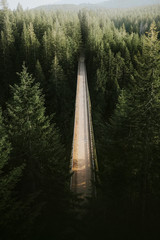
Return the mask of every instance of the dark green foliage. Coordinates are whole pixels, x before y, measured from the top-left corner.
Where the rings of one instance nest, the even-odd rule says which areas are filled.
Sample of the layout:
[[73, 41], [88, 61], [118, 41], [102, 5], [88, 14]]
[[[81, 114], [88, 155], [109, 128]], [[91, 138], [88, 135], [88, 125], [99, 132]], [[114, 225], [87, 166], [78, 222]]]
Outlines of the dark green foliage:
[[[109, 239], [154, 239], [158, 231], [160, 214], [160, 166], [159, 162], [160, 150], [160, 127], [159, 123], [160, 101], [160, 50], [159, 33], [160, 27], [159, 6], [124, 10], [82, 10], [78, 12], [56, 11], [24, 11], [19, 4], [15, 12], [8, 9], [7, 4], [3, 0], [3, 8], [0, 13], [0, 103], [5, 117], [4, 122], [0, 113], [0, 233], [3, 240], [26, 239], [78, 239], [101, 239], [105, 236]], [[76, 85], [77, 61], [79, 54], [82, 48], [86, 55], [87, 71], [92, 104], [93, 120], [99, 167], [99, 177], [100, 181], [97, 185], [97, 193], [98, 199], [90, 201], [85, 210], [87, 215], [82, 216], [78, 200], [71, 195], [69, 191], [70, 172], [69, 172], [72, 141]], [[21, 72], [18, 79], [17, 72]]]
[[[117, 220], [117, 226], [113, 229], [128, 240], [128, 236], [133, 230], [130, 225], [134, 224], [135, 228], [135, 233], [141, 238], [151, 239], [152, 233], [155, 237], [158, 233], [157, 224], [160, 213], [159, 203], [160, 199], [160, 184], [157, 182], [160, 177], [160, 172], [159, 157], [160, 153], [159, 142], [159, 131], [160, 127], [159, 123], [160, 77], [159, 54], [160, 50], [160, 46], [156, 24], [152, 22], [149, 32], [144, 35], [140, 38], [137, 34], [127, 34], [124, 27], [118, 31], [112, 25], [112, 29], [115, 39], [110, 41], [102, 36], [99, 45], [96, 41], [96, 30], [95, 37], [88, 35], [88, 45], [90, 52], [87, 48], [88, 59], [96, 66], [95, 71], [91, 62], [88, 62], [89, 72], [89, 78], [93, 81], [90, 86], [95, 86], [91, 90], [94, 106], [93, 111], [95, 135], [100, 171], [100, 176], [101, 182], [100, 189], [102, 193], [102, 211], [106, 212], [104, 223], [110, 221], [108, 231], [109, 231], [115, 217]], [[124, 228], [130, 229], [125, 236]], [[99, 23], [101, 27], [101, 19], [97, 16]], [[95, 58], [97, 50], [99, 55]], [[94, 77], [95, 72], [97, 73]]]
[[[12, 12], [8, 8], [4, 1], [3, 8], [0, 12], [0, 73], [1, 77], [0, 82], [0, 103], [4, 110], [6, 126], [8, 137], [2, 138], [2, 142], [8, 144], [8, 151], [5, 156], [4, 146], [1, 150], [4, 152], [1, 169], [6, 171], [1, 174], [3, 181], [8, 181], [6, 184], [6, 192], [8, 195], [8, 200], [2, 199], [1, 209], [4, 211], [1, 215], [1, 222], [4, 226], [2, 238], [9, 240], [14, 238], [23, 239], [36, 239], [46, 235], [48, 231], [48, 236], [61, 236], [59, 228], [61, 223], [70, 204], [69, 191], [70, 173], [69, 173], [73, 128], [74, 102], [76, 83], [77, 60], [81, 43], [81, 35], [79, 19], [77, 14], [54, 12], [49, 13], [32, 11], [23, 11], [22, 7], [18, 5], [17, 10]], [[21, 71], [21, 66], [24, 61], [27, 68], [23, 65], [23, 69], [20, 74], [20, 81], [16, 73]], [[12, 143], [12, 149], [8, 142]], [[35, 76], [35, 83], [32, 77]], [[13, 208], [8, 207], [13, 204]], [[6, 166], [2, 165], [6, 162]]]
[[[56, 129], [54, 125], [50, 127], [50, 122], [49, 118], [45, 116], [44, 98], [39, 88], [39, 84], [34, 84], [31, 75], [27, 74], [26, 67], [23, 66], [23, 70], [20, 76], [20, 84], [12, 86], [13, 97], [10, 104], [8, 104], [7, 108], [9, 123], [8, 127], [10, 140], [13, 146], [13, 150], [11, 156], [14, 160], [14, 164], [18, 165], [23, 162], [26, 163], [26, 171], [28, 175], [28, 187], [31, 191], [39, 188], [38, 187], [39, 181], [38, 176], [41, 172], [41, 170], [43, 174], [43, 166], [45, 165], [45, 161], [51, 161], [50, 156], [44, 154], [51, 154], [51, 156], [55, 156], [58, 142], [58, 134]], [[61, 151], [62, 155], [63, 157], [63, 151]], [[55, 159], [53, 162], [58, 160]], [[60, 159], [62, 157], [59, 155]], [[63, 150], [63, 147], [60, 148]]]
[[[59, 132], [54, 124], [51, 124], [51, 120], [45, 115], [44, 98], [39, 87], [39, 83], [35, 84], [32, 76], [28, 74], [25, 66], [23, 66], [23, 70], [20, 74], [20, 84], [12, 86], [12, 92], [13, 96], [10, 102], [7, 106], [8, 130], [9, 139], [12, 145], [12, 149], [10, 155], [10, 168], [14, 169], [2, 178], [2, 193], [6, 191], [9, 197], [3, 195], [2, 210], [5, 211], [4, 206], [7, 202], [14, 192], [15, 185], [21, 172], [22, 166], [25, 166], [21, 179], [16, 187], [17, 194], [19, 194], [19, 210], [15, 209], [17, 212], [13, 214], [13, 221], [9, 233], [4, 232], [4, 236], [8, 236], [8, 240], [12, 235], [12, 239], [20, 234], [24, 238], [31, 235], [32, 228], [37, 228], [36, 223], [38, 216], [39, 220], [39, 225], [41, 225], [41, 218], [45, 218], [48, 223], [50, 214], [59, 214], [59, 209], [57, 212], [57, 207], [60, 208], [61, 204], [64, 204], [64, 196], [68, 194], [68, 186], [67, 179], [69, 176], [69, 169], [64, 152], [64, 148], [60, 141]], [[1, 149], [2, 153], [1, 168], [3, 169], [10, 151], [10, 146], [7, 141], [3, 128], [1, 128], [2, 136], [1, 141], [2, 145]], [[18, 223], [21, 220], [21, 226], [14, 232], [14, 228]], [[2, 215], [2, 221], [5, 221], [5, 212]], [[10, 213], [7, 212], [11, 218], [12, 217]], [[32, 210], [32, 216], [29, 215]], [[31, 221], [33, 226], [30, 226]]]
[[20, 206], [20, 202], [18, 201], [18, 197], [15, 191], [15, 188], [17, 184], [20, 180], [20, 178], [22, 175], [24, 167], [24, 164], [21, 164], [21, 165], [17, 167], [11, 168], [10, 153], [12, 149], [8, 137], [6, 129], [3, 122], [2, 113], [0, 109], [0, 213], [1, 217], [0, 222], [0, 229], [2, 237], [4, 232], [5, 234], [6, 228], [8, 232], [9, 228], [13, 228], [9, 225], [12, 224], [13, 219], [18, 216], [17, 211]]

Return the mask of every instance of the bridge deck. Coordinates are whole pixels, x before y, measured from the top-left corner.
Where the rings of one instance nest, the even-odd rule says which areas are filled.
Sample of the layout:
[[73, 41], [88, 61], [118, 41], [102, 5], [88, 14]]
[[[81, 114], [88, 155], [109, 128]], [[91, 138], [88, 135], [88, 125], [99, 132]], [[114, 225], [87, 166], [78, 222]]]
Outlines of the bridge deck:
[[88, 196], [91, 196], [91, 176], [92, 172], [91, 167], [90, 137], [89, 128], [89, 115], [87, 87], [86, 71], [84, 59], [82, 56], [79, 61], [78, 71], [77, 88], [76, 102], [75, 119], [74, 133], [73, 144], [73, 157], [72, 162], [73, 160], [72, 170], [74, 173], [72, 177], [71, 187], [72, 191], [82, 195], [84, 198]]

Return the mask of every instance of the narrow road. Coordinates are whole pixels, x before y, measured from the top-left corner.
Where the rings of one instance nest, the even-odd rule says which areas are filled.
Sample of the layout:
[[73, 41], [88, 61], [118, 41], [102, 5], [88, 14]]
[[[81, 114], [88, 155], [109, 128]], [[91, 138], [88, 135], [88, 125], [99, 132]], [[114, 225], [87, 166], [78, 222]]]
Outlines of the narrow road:
[[88, 88], [86, 76], [86, 72], [85, 61], [84, 57], [80, 57], [79, 62], [78, 68], [77, 85], [76, 101], [75, 118], [74, 132], [73, 143], [72, 168], [73, 174], [71, 183], [71, 187], [72, 191], [80, 195], [84, 198], [91, 195], [92, 190], [91, 189], [91, 179], [92, 175], [90, 141], [89, 119], [89, 115], [88, 110], [89, 112], [88, 103], [88, 96], [87, 92]]

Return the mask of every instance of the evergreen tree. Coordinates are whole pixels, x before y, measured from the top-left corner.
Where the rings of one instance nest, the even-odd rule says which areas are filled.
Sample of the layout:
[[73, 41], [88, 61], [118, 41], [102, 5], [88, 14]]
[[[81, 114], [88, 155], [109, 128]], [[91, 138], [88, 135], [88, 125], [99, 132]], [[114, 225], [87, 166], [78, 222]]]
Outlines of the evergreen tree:
[[22, 37], [21, 35], [22, 41], [21, 40], [22, 44], [22, 49], [24, 52], [24, 59], [28, 60], [29, 50], [29, 44], [30, 46], [29, 41], [29, 35], [27, 29], [25, 21], [23, 24], [23, 28]]
[[[48, 163], [52, 162], [50, 158], [57, 156], [59, 159], [63, 154], [63, 148], [64, 147], [60, 146], [62, 154], [59, 156], [57, 152], [59, 147], [58, 146], [58, 133], [55, 127], [51, 125], [49, 118], [45, 116], [44, 98], [39, 88], [39, 84], [34, 84], [34, 81], [27, 71], [26, 67], [23, 66], [23, 70], [20, 74], [20, 85], [15, 85], [12, 87], [13, 97], [11, 103], [8, 104], [9, 128], [9, 134], [13, 147], [12, 155], [11, 155], [14, 160], [14, 164], [18, 165], [22, 163], [26, 163], [26, 173], [28, 190], [34, 191], [40, 187], [43, 176], [43, 171], [45, 167]], [[55, 164], [54, 161], [58, 162], [58, 159], [53, 160], [53, 165]], [[51, 141], [51, 135], [53, 139]], [[46, 154], [49, 154], [48, 158]]]
[[160, 50], [160, 46], [156, 29], [155, 23], [152, 23], [147, 37], [144, 38], [144, 44], [142, 50], [142, 54], [137, 61], [137, 70], [135, 73], [135, 77], [136, 85], [133, 90], [134, 97], [133, 95], [132, 99], [134, 99], [136, 108], [133, 114], [133, 124], [135, 133], [136, 141], [140, 144], [137, 144], [138, 149], [142, 149], [139, 157], [141, 160], [141, 191], [144, 210], [148, 201], [147, 197], [146, 192], [150, 192], [154, 191], [155, 183], [155, 175], [158, 174], [160, 168], [159, 163], [159, 141], [160, 143], [159, 126], [160, 128], [159, 122], [160, 114], [159, 116], [160, 106], [160, 67], [160, 58], [159, 54]]
[[45, 86], [45, 77], [43, 71], [43, 70], [39, 61], [38, 59], [35, 67], [35, 74], [36, 82], [37, 80], [40, 84], [42, 88], [43, 87]]
[[20, 203], [21, 202], [17, 201], [18, 197], [15, 190], [18, 183], [23, 172], [24, 166], [22, 163], [21, 166], [20, 166], [12, 168], [11, 166], [10, 157], [10, 153], [12, 149], [10, 144], [8, 138], [7, 132], [3, 122], [2, 113], [0, 108], [0, 216], [1, 214], [0, 223], [0, 227], [1, 237], [2, 237], [7, 233], [8, 229], [12, 229], [13, 219], [18, 217], [19, 213], [18, 208], [20, 207]]
[[8, 5], [7, 0], [1, 0], [0, 3], [0, 7], [1, 5], [3, 10], [7, 10], [8, 9]]
[[[145, 37], [142, 52], [142, 54], [137, 61], [137, 70], [134, 75], [135, 79], [134, 79], [131, 87], [126, 91], [122, 91], [115, 111], [106, 128], [106, 132], [107, 140], [103, 139], [107, 146], [106, 151], [106, 158], [105, 165], [104, 182], [113, 183], [115, 180], [115, 185], [119, 186], [120, 192], [116, 189], [116, 193], [124, 194], [123, 197], [129, 197], [133, 205], [139, 207], [140, 211], [138, 213], [145, 223], [146, 214], [149, 214], [148, 217], [152, 215], [150, 207], [153, 203], [156, 203], [160, 193], [159, 189], [160, 185], [156, 182], [160, 175], [159, 174], [160, 167], [159, 160], [159, 145], [160, 139], [159, 130], [160, 126], [159, 122], [160, 102], [160, 90], [159, 54], [160, 48], [155, 25], [152, 23], [148, 37]], [[112, 184], [110, 187], [114, 189]]]
[[[68, 183], [66, 179], [68, 175], [68, 164], [65, 160], [64, 152], [64, 148], [60, 141], [59, 131], [57, 129], [54, 123], [51, 125], [51, 120], [45, 115], [44, 98], [39, 87], [39, 83], [35, 84], [33, 78], [27, 71], [25, 65], [20, 75], [20, 84], [12, 86], [12, 92], [13, 96], [7, 108], [8, 114], [8, 122], [9, 138], [12, 144], [13, 148], [11, 155], [12, 166], [15, 167], [24, 164], [26, 165], [23, 176], [18, 188], [21, 198], [24, 202], [24, 207], [28, 207], [24, 210], [26, 215], [26, 219], [22, 219], [22, 223], [25, 222], [25, 228], [30, 228], [26, 231], [30, 231], [31, 226], [26, 224], [31, 221], [35, 222], [37, 216], [45, 217], [56, 211], [56, 206], [60, 205], [62, 195], [66, 192]], [[46, 213], [42, 216], [41, 214], [42, 208], [45, 208]], [[32, 208], [32, 217], [29, 214]], [[50, 206], [54, 205], [54, 207]]]
[[2, 86], [0, 91], [2, 100], [1, 101], [3, 105], [5, 101], [6, 101], [9, 95], [9, 87], [11, 76], [15, 75], [14, 74], [14, 63], [12, 62], [14, 54], [14, 46], [15, 40], [13, 32], [13, 24], [11, 18], [12, 20], [12, 14], [4, 3], [3, 2], [4, 6], [2, 13], [2, 26], [0, 30], [0, 52], [1, 56], [0, 61], [1, 68], [0, 66], [1, 80], [1, 84]]

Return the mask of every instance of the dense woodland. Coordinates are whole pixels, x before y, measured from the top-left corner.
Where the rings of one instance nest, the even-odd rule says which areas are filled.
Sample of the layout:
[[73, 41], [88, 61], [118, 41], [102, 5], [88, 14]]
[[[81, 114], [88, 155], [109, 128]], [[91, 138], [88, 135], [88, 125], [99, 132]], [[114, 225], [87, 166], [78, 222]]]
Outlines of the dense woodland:
[[[160, 55], [160, 6], [122, 10], [81, 10], [77, 12], [60, 11], [24, 10], [19, 4], [16, 11], [12, 11], [7, 7], [6, 2], [2, 0], [3, 4], [0, 13], [0, 178], [0, 235], [3, 240], [17, 239], [22, 240], [57, 239], [61, 240], [73, 239], [77, 240], [86, 239], [103, 239], [104, 234], [107, 239], [156, 239], [159, 230], [160, 218]], [[79, 217], [81, 205], [77, 196], [70, 192], [70, 162], [72, 146], [77, 67], [78, 59], [81, 49], [85, 49], [89, 86], [92, 105], [92, 113], [99, 169], [96, 185], [97, 189], [97, 199], [91, 199], [85, 210], [83, 217]]]

